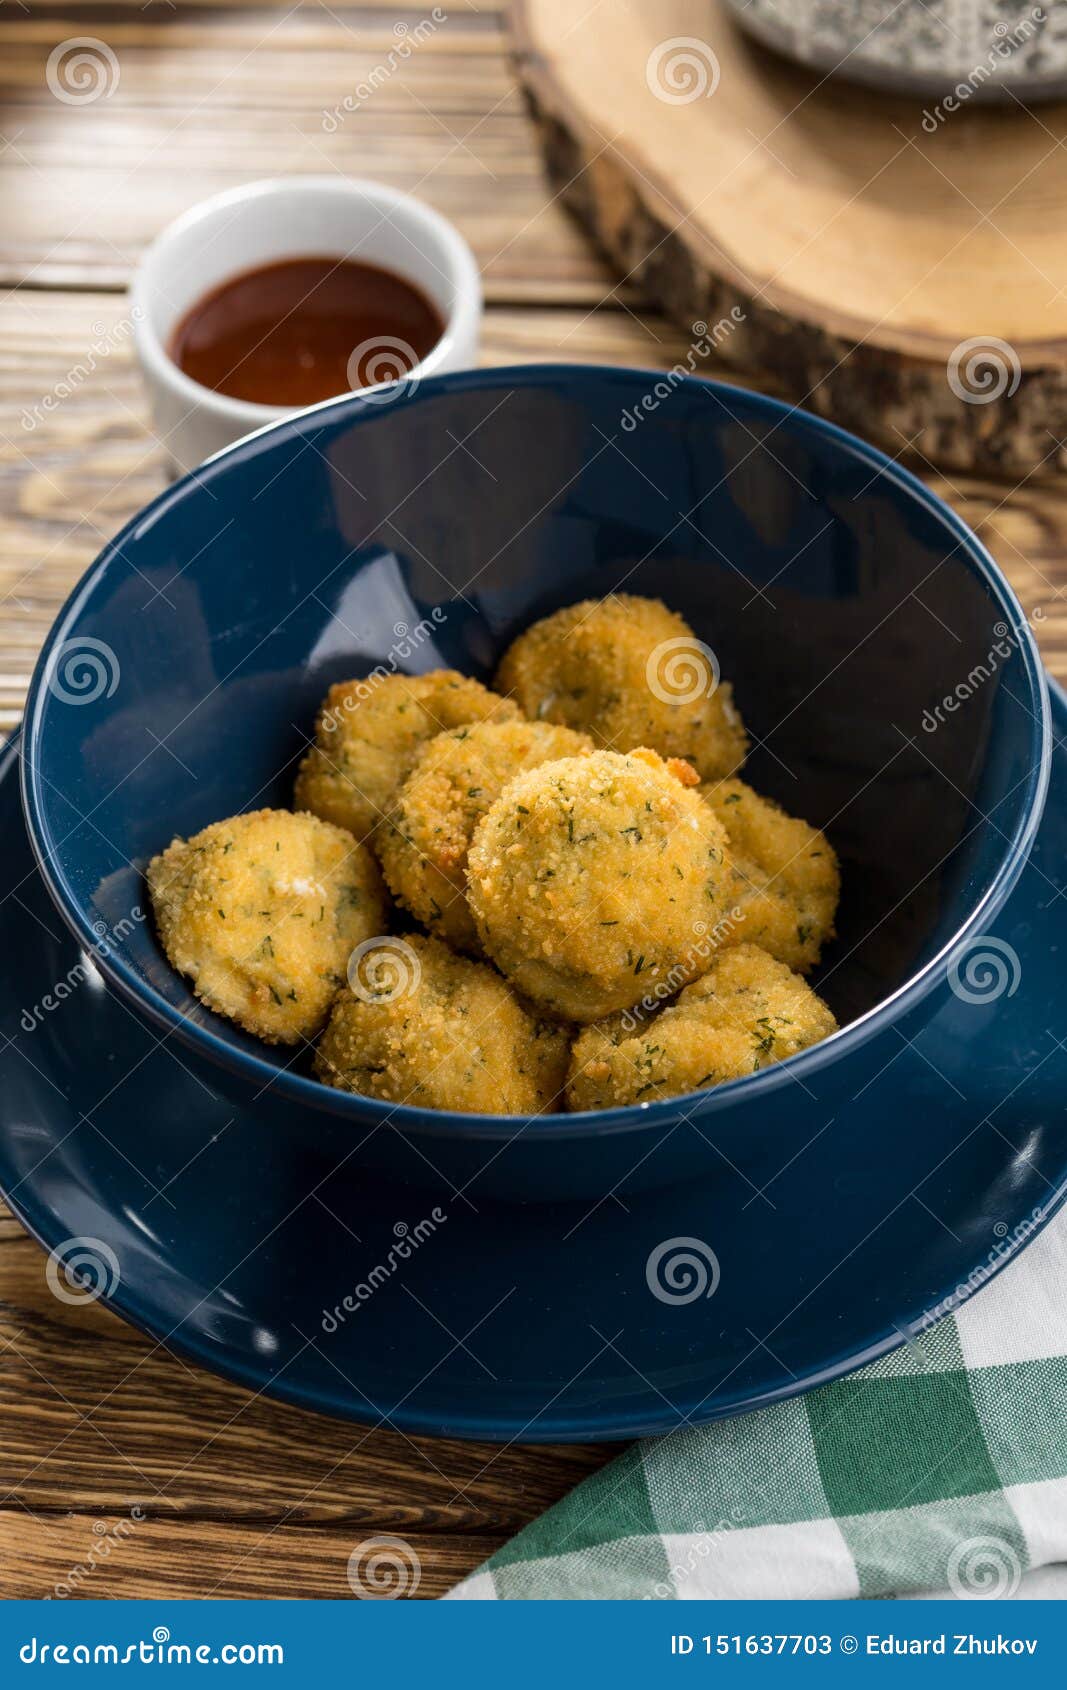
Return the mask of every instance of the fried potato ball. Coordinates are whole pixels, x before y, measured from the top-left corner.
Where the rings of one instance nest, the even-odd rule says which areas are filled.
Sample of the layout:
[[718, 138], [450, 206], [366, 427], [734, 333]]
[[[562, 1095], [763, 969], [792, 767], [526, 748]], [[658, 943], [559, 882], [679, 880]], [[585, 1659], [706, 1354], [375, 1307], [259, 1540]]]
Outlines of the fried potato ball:
[[841, 880], [836, 853], [825, 834], [784, 810], [770, 798], [763, 798], [742, 780], [722, 780], [699, 789], [727, 831], [734, 874], [728, 944], [749, 940], [803, 975], [815, 967], [824, 946], [833, 938]]
[[411, 772], [396, 797], [388, 822], [376, 841], [385, 877], [393, 893], [420, 922], [458, 949], [480, 956], [481, 950], [467, 902], [466, 870], [469, 845], [476, 826], [511, 778], [542, 763], [592, 751], [592, 741], [585, 735], [550, 723], [475, 723], [435, 737], [419, 753]]
[[705, 1089], [773, 1065], [828, 1037], [837, 1027], [833, 1014], [801, 977], [755, 944], [743, 943], [716, 954], [709, 971], [664, 1008], [644, 1013], [640, 1007], [583, 1029], [573, 1047], [567, 1095], [569, 1109], [594, 1110], [643, 1103]]
[[626, 755], [604, 751], [540, 765], [511, 781], [475, 830], [468, 861], [468, 897], [484, 949], [521, 993], [565, 1018], [586, 1024], [639, 1001], [658, 981], [670, 980], [672, 992], [702, 973], [711, 958], [705, 935], [725, 908], [731, 880], [724, 829], [712, 811], [690, 787], [698, 778], [688, 765], [642, 749]]
[[732, 774], [745, 759], [747, 738], [728, 683], [716, 681], [717, 669], [707, 647], [700, 642], [684, 619], [659, 601], [620, 593], [600, 601], [588, 600], [560, 610], [531, 626], [513, 642], [500, 664], [495, 683], [500, 692], [515, 699], [525, 715], [589, 732], [598, 745], [621, 753], [647, 745], [663, 755], [687, 759], [707, 781]]
[[265, 809], [215, 822], [186, 841], [178, 838], [148, 865], [147, 880], [160, 937], [172, 965], [191, 979], [195, 993], [204, 1003], [267, 1042], [293, 1044], [311, 1038], [321, 1029], [354, 947], [384, 929], [385, 896], [380, 874], [371, 853], [347, 832], [309, 814]]
[[388, 939], [361, 958], [350, 986], [338, 996], [315, 1056], [315, 1075], [328, 1085], [395, 1103], [468, 1112], [534, 1115], [561, 1107], [571, 1032], [557, 1023], [539, 1018], [488, 965], [457, 956], [436, 939], [413, 935], [403, 940]]
[[519, 719], [518, 706], [494, 694], [477, 681], [452, 670], [438, 670], [419, 676], [391, 675], [339, 683], [329, 689], [316, 725], [316, 740], [303, 759], [296, 780], [294, 804], [367, 840], [373, 834], [423, 744], [438, 734], [474, 721]]

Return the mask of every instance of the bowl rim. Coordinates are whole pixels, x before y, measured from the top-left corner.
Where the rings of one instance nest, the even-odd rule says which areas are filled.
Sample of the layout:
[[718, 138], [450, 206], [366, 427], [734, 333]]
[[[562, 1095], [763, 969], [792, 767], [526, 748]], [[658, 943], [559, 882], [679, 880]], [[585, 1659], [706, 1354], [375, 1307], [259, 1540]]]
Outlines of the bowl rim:
[[538, 387], [594, 381], [622, 387], [664, 380], [664, 371], [596, 364], [534, 364], [455, 372], [422, 380], [384, 407], [357, 393], [335, 397], [266, 425], [230, 444], [160, 493], [125, 524], [82, 575], [59, 611], [41, 649], [29, 686], [20, 756], [23, 811], [35, 860], [57, 909], [108, 981], [143, 1015], [198, 1054], [252, 1085], [256, 1097], [269, 1090], [293, 1103], [373, 1128], [389, 1124], [411, 1137], [479, 1140], [503, 1148], [534, 1124], [539, 1138], [588, 1139], [708, 1118], [740, 1102], [755, 1102], [847, 1055], [896, 1022], [944, 980], [951, 959], [1003, 905], [1022, 872], [1038, 830], [1049, 783], [1052, 751], [1049, 700], [1045, 674], [1034, 636], [1014, 589], [976, 533], [912, 472], [844, 428], [799, 407], [740, 386], [683, 374], [682, 386], [712, 393], [722, 402], [738, 401], [765, 417], [821, 437], [873, 469], [872, 481], [884, 477], [941, 523], [969, 567], [987, 587], [1011, 627], [1030, 687], [1031, 757], [1023, 809], [985, 893], [938, 952], [889, 995], [818, 1044], [782, 1062], [702, 1092], [599, 1111], [557, 1112], [529, 1117], [426, 1110], [404, 1103], [389, 1104], [334, 1088], [240, 1048], [227, 1036], [186, 1017], [130, 967], [118, 951], [103, 952], [86, 910], [53, 852], [51, 833], [44, 823], [40, 750], [47, 697], [45, 677], [57, 647], [64, 642], [91, 595], [113, 567], [132, 569], [124, 548], [148, 522], [225, 474], [230, 462], [256, 457], [266, 437], [290, 438], [320, 419], [361, 424], [441, 394], [513, 386]]

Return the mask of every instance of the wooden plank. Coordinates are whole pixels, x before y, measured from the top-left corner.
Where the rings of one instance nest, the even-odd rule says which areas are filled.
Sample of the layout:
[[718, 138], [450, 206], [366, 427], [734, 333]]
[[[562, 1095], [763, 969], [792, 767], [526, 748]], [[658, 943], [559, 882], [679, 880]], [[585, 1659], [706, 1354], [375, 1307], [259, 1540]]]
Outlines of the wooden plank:
[[[46, 80], [47, 55], [73, 32], [71, 13], [11, 15], [0, 24], [0, 178], [6, 214], [0, 224], [0, 280], [41, 286], [124, 286], [141, 250], [164, 224], [200, 198], [243, 182], [277, 174], [371, 176], [421, 196], [456, 222], [475, 249], [491, 300], [596, 301], [615, 281], [547, 186], [507, 58], [498, 20], [455, 7], [429, 35], [398, 37], [382, 12], [334, 16], [316, 5], [295, 12], [200, 10], [192, 17], [122, 9], [118, 21], [93, 25], [116, 61], [117, 78], [105, 71], [102, 85], [113, 91], [78, 106], [53, 97]], [[431, 16], [415, 12], [411, 30]]]
[[[90, 1599], [181, 1598], [352, 1598], [349, 1557], [357, 1556], [354, 1577], [373, 1554], [376, 1534], [364, 1531], [250, 1527], [233, 1523], [167, 1521], [103, 1515], [70, 1514], [60, 1518], [0, 1509], [0, 1594], [6, 1599], [53, 1597]], [[384, 1552], [393, 1558], [400, 1595], [422, 1599], [440, 1596], [496, 1549], [496, 1537], [410, 1534]]]

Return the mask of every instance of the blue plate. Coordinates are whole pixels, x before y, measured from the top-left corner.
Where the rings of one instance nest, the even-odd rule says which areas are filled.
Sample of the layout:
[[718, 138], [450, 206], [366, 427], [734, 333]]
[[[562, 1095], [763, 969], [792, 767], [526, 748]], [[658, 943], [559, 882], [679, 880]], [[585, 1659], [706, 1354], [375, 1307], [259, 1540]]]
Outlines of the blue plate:
[[[884, 1129], [893, 1071], [869, 1078], [849, 1105], [758, 1188], [723, 1164], [717, 1177], [621, 1201], [519, 1207], [437, 1199], [369, 1179], [353, 1162], [338, 1168], [219, 1097], [185, 1065], [183, 1048], [138, 1023], [67, 934], [35, 869], [20, 812], [15, 748], [0, 758], [3, 955], [21, 960], [0, 979], [0, 1184], [12, 1209], [41, 1242], [75, 1263], [95, 1260], [111, 1307], [180, 1354], [261, 1392], [357, 1421], [452, 1436], [531, 1441], [624, 1438], [737, 1412], [820, 1384], [889, 1350], [978, 1270], [979, 1283], [1052, 1214], [1067, 1191], [1067, 1057], [1052, 1019], [1067, 945], [1067, 698], [1053, 687], [1054, 775], [1039, 838], [1017, 887], [986, 936], [987, 968], [973, 955], [954, 992], [946, 986], [915, 1043], [930, 1072], [922, 1131]], [[943, 1080], [944, 1055], [978, 1017], [989, 1018], [984, 1067]]]

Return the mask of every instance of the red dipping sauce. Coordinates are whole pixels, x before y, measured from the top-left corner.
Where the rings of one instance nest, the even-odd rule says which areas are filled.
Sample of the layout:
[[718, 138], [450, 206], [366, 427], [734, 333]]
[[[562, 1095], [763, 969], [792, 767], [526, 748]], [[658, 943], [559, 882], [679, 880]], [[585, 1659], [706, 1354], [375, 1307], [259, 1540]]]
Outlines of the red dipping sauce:
[[236, 399], [272, 406], [300, 408], [376, 382], [404, 378], [439, 342], [445, 325], [436, 305], [418, 288], [398, 275], [372, 265], [323, 256], [284, 260], [239, 274], [205, 295], [185, 315], [170, 338], [170, 356], [183, 372], [202, 385]]

